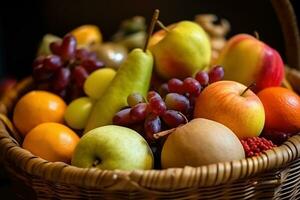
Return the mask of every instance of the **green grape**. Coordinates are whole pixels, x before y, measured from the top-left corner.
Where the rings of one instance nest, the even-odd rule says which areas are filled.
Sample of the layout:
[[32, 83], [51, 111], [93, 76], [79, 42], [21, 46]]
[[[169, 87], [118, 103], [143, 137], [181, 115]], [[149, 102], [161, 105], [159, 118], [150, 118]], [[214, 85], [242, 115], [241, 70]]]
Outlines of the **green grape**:
[[91, 98], [87, 97], [82, 97], [72, 101], [68, 106], [65, 113], [64, 117], [67, 124], [69, 126], [74, 129], [82, 129], [84, 128], [86, 124], [94, 102]]
[[110, 84], [114, 77], [115, 77], [116, 71], [110, 68], [103, 68], [95, 71], [88, 76], [84, 84], [84, 92], [90, 97], [94, 99], [99, 99], [103, 94], [107, 88]]

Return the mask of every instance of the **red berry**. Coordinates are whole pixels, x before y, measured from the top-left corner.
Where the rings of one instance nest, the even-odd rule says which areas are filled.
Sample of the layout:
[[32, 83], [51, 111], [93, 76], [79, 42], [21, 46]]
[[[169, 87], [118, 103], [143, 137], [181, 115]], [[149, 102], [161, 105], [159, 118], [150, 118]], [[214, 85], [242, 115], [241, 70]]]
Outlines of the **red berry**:
[[273, 144], [272, 141], [268, 140], [264, 138], [258, 137], [249, 137], [251, 138], [246, 138], [242, 140], [241, 139], [241, 143], [244, 149], [247, 158], [248, 157], [257, 156], [261, 153], [272, 148], [276, 146], [276, 145]]

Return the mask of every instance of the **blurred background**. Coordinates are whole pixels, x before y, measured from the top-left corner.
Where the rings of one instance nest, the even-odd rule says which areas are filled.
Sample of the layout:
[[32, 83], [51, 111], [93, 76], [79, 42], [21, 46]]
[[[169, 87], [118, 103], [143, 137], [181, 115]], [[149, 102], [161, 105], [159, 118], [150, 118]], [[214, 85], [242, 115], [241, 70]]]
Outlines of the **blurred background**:
[[[259, 32], [260, 38], [282, 53], [284, 52], [282, 34], [275, 14], [269, 0], [260, 0], [242, 1], [228, 0], [224, 1], [212, 0], [198, 0], [172, 1], [172, 3], [165, 1], [149, 1], [129, 0], [125, 1], [105, 0], [100, 1], [94, 0], [77, 1], [65, 0], [30, 0], [26, 1], [8, 1], [5, 5], [1, 5], [0, 12], [0, 77], [8, 76], [12, 76], [19, 79], [31, 73], [31, 64], [35, 56], [38, 45], [44, 34], [51, 33], [60, 36], [83, 24], [94, 24], [99, 26], [104, 36], [104, 40], [109, 40], [112, 34], [117, 31], [118, 27], [123, 19], [138, 15], [144, 16], [149, 20], [155, 7], [161, 10], [160, 20], [167, 24], [185, 19], [193, 20], [196, 14], [203, 13], [214, 13], [221, 17], [228, 19], [232, 26], [229, 36], [241, 32], [252, 33], [255, 31]], [[291, 0], [298, 14], [299, 12], [299, 1]]]
[[[231, 31], [228, 36], [243, 32], [253, 34], [254, 30], [259, 33], [260, 39], [279, 51], [285, 60], [284, 51], [284, 43], [282, 33], [276, 16], [269, 0], [252, 0], [244, 1], [228, 0], [224, 1], [216, 0], [186, 0], [182, 1], [178, 0], [170, 1], [149, 0], [145, 1], [135, 0], [120, 1], [112, 0], [80, 0], [76, 1], [66, 0], [29, 0], [25, 1], [8, 1], [0, 6], [0, 79], [7, 77], [12, 77], [16, 79], [20, 79], [31, 74], [31, 66], [36, 54], [39, 43], [45, 34], [51, 33], [61, 37], [73, 29], [84, 24], [94, 24], [100, 27], [102, 33], [105, 41], [110, 40], [113, 33], [117, 31], [122, 20], [138, 15], [144, 16], [149, 21], [155, 8], [159, 8], [161, 12], [160, 19], [167, 25], [171, 23], [186, 19], [193, 20], [196, 14], [212, 13], [228, 20], [231, 24]], [[9, 188], [9, 184], [0, 164], [0, 190], [1, 194], [10, 194]], [[291, 0], [296, 12], [299, 22], [300, 8], [300, 2], [295, 0]]]

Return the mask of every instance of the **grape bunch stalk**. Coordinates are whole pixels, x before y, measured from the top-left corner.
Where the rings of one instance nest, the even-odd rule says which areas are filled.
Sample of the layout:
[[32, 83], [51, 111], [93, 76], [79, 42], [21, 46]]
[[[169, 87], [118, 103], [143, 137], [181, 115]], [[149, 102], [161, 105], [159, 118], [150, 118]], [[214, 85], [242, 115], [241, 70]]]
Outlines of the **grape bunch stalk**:
[[50, 44], [50, 49], [52, 54], [45, 56], [40, 56], [35, 59], [33, 63], [33, 78], [36, 85], [38, 89], [47, 90], [59, 95], [67, 101], [70, 101], [83, 95], [83, 86], [84, 82], [91, 72], [104, 67], [104, 63], [98, 60], [95, 53], [83, 48], [77, 48], [77, 42], [75, 37], [71, 34], [67, 34], [61, 41], [55, 41]]
[[136, 130], [151, 144], [155, 143], [154, 134], [167, 129], [175, 128], [186, 123], [193, 118], [194, 104], [195, 100], [206, 86], [214, 82], [222, 80], [224, 73], [222, 66], [215, 66], [208, 72], [201, 71], [196, 74], [195, 78], [189, 77], [183, 80], [174, 78], [169, 80], [168, 83], [162, 84], [159, 90], [159, 93], [155, 91], [149, 91], [147, 95], [146, 100], [141, 94], [135, 93], [128, 96], [127, 101], [129, 106], [116, 113], [113, 119], [113, 123], [116, 125], [125, 126]]

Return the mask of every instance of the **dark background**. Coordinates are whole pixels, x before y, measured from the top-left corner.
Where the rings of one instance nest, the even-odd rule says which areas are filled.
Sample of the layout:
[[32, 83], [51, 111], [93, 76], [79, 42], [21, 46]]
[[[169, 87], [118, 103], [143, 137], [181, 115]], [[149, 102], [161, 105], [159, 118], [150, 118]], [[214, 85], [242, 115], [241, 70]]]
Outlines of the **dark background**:
[[[31, 70], [31, 64], [34, 58], [37, 47], [40, 40], [45, 33], [52, 33], [61, 36], [78, 26], [86, 23], [99, 25], [104, 35], [105, 40], [110, 39], [110, 35], [116, 31], [122, 19], [128, 18], [137, 15], [142, 15], [150, 19], [154, 9], [158, 7], [161, 11], [160, 19], [166, 24], [185, 19], [193, 19], [196, 14], [201, 13], [216, 13], [218, 16], [226, 18], [231, 22], [232, 26], [231, 35], [242, 32], [251, 33], [258, 31], [261, 39], [273, 47], [277, 49], [283, 54], [284, 51], [282, 34], [275, 14], [269, 0], [250, 0], [246, 1], [228, 0], [223, 1], [217, 0], [178, 0], [170, 1], [148, 0], [144, 1], [136, 0], [119, 1], [113, 0], [80, 0], [76, 1], [66, 0], [29, 0], [25, 1], [9, 1], [0, 7], [0, 78], [6, 75], [10, 75], [20, 78], [30, 74]], [[299, 10], [299, 1], [291, 0], [297, 10]]]
[[[28, 75], [31, 73], [31, 64], [35, 56], [38, 44], [44, 34], [51, 33], [61, 36], [78, 26], [84, 24], [97, 24], [101, 29], [104, 36], [104, 40], [109, 40], [111, 35], [117, 30], [121, 20], [137, 15], [145, 16], [149, 20], [155, 7], [161, 10], [160, 20], [167, 24], [185, 19], [192, 20], [196, 14], [205, 13], [214, 13], [229, 20], [232, 26], [231, 35], [242, 32], [251, 34], [255, 31], [259, 32], [260, 39], [274, 47], [284, 56], [284, 45], [281, 31], [275, 14], [271, 5], [270, 0], [249, 0], [245, 1], [231, 0], [176, 0], [170, 1], [148, 0], [143, 1], [139, 0], [115, 1], [117, 0], [80, 0], [76, 1], [66, 0], [38, 0], [16, 1], [12, 0], [1, 4], [0, 11], [0, 78], [7, 76], [13, 76], [19, 79]], [[11, 194], [9, 184], [1, 167], [0, 162], [0, 186], [1, 198], [6, 195]], [[298, 15], [299, 22], [300, 5], [299, 0], [291, 0]]]

